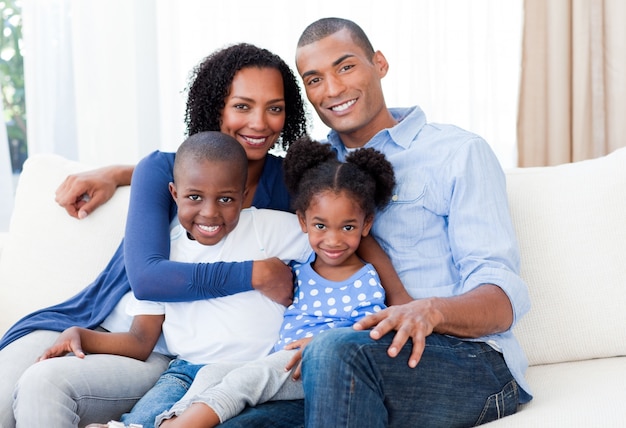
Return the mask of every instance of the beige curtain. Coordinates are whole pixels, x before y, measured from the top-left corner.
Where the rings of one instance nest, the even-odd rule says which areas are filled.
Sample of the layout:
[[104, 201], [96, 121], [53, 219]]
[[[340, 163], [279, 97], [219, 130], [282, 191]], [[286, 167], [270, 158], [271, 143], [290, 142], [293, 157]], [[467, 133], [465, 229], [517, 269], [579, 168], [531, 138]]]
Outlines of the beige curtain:
[[518, 116], [518, 163], [521, 167], [552, 165], [599, 157], [626, 145], [626, 0], [524, 0], [524, 20], [520, 96]]

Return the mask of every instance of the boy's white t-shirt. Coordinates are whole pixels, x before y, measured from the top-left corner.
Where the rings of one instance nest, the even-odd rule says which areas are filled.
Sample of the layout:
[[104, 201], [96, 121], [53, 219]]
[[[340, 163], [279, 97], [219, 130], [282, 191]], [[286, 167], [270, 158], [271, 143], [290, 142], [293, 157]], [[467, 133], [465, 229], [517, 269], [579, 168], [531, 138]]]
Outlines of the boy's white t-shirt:
[[[190, 302], [169, 303], [138, 300], [133, 296], [127, 307], [127, 311], [131, 316], [148, 314], [157, 315], [166, 314], [162, 329], [169, 353], [195, 364], [205, 364], [219, 362], [244, 362], [267, 356], [278, 337], [285, 307], [271, 300], [258, 291], [253, 290], [228, 296]], [[252, 208], [242, 210], [238, 224], [232, 232], [214, 246], [206, 246], [188, 238], [185, 230], [179, 224], [171, 229], [170, 260], [187, 262], [203, 262], [260, 260], [272, 257], [277, 257], [287, 263], [293, 260], [304, 263], [312, 251], [306, 234], [301, 231], [296, 215], [282, 211]]]

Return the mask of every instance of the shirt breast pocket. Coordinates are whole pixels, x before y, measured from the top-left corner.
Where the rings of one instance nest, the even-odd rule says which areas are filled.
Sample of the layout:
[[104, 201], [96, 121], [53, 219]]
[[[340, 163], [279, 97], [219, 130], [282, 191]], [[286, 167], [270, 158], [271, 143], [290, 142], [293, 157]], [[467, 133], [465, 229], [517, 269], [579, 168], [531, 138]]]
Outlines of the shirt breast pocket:
[[396, 186], [391, 200], [387, 207], [379, 213], [374, 229], [374, 234], [382, 240], [388, 242], [389, 246], [394, 247], [412, 247], [423, 238], [426, 221], [427, 211], [425, 208], [426, 192], [426, 185], [410, 185], [405, 182], [401, 182]]

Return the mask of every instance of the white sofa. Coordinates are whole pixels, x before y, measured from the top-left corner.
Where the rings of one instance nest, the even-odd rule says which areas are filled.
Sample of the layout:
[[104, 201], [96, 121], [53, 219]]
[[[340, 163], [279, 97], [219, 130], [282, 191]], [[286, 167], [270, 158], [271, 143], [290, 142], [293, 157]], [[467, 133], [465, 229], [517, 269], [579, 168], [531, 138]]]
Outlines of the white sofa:
[[[626, 148], [599, 159], [552, 167], [507, 170], [507, 179], [512, 217], [517, 231], [522, 258], [522, 276], [529, 285], [533, 306], [530, 313], [514, 328], [527, 355], [530, 365], [527, 376], [536, 398], [515, 415], [490, 424], [495, 427], [626, 427]], [[22, 315], [70, 296], [91, 281], [108, 261], [122, 237], [129, 189], [120, 187], [111, 201], [84, 220], [78, 221], [70, 217], [54, 201], [54, 190], [67, 174], [91, 167], [51, 155], [38, 155], [28, 159], [18, 186], [14, 211], [9, 234], [0, 240], [3, 246], [0, 256], [0, 332], [4, 331]]]

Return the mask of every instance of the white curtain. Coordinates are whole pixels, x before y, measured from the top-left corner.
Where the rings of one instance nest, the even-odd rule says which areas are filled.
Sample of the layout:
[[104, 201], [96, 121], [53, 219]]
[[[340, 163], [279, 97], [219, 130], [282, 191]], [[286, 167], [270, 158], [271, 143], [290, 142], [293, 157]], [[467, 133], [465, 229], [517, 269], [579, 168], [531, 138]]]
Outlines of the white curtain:
[[13, 208], [13, 202], [14, 188], [9, 147], [5, 123], [3, 118], [0, 118], [0, 201], [3, 201], [0, 204], [0, 241], [2, 237], [1, 234], [7, 231], [9, 226], [11, 213]]
[[[184, 91], [189, 70], [210, 52], [225, 45], [240, 42], [250, 42], [269, 49], [283, 57], [294, 69], [295, 42], [307, 24], [323, 16], [337, 16], [352, 19], [363, 27], [375, 47], [385, 54], [390, 63], [390, 71], [384, 82], [388, 106], [421, 105], [430, 121], [453, 123], [483, 136], [491, 144], [504, 167], [514, 166], [516, 162], [516, 120], [519, 80], [522, 13], [522, 0], [405, 0], [345, 2], [326, 0], [311, 2], [241, 0], [236, 2], [212, 2], [197, 0], [23, 0], [23, 14], [29, 144], [29, 153], [54, 152], [95, 165], [115, 163], [133, 163], [152, 150], [175, 150], [184, 137]], [[311, 108], [312, 136], [323, 138], [327, 131]]]

